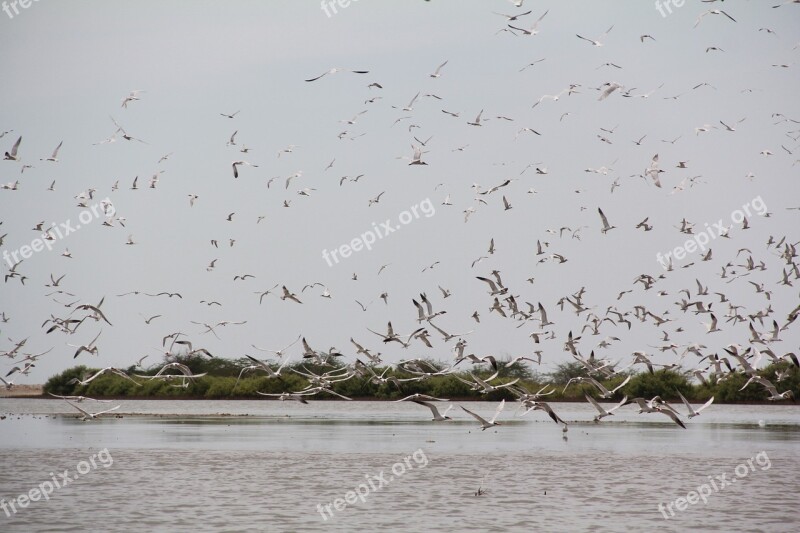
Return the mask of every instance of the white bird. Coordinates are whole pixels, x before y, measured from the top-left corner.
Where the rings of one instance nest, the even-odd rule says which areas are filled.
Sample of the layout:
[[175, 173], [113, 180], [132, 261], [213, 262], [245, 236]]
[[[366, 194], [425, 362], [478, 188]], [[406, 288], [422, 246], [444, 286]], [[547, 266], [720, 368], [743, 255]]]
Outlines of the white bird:
[[598, 101], [604, 100], [606, 98], [612, 93], [616, 90], [624, 87], [620, 84], [615, 82], [609, 82], [605, 84], [607, 87], [602, 91], [600, 96], [598, 97]]
[[312, 82], [318, 80], [327, 75], [345, 71], [358, 74], [366, 74], [370, 72], [366, 70], [355, 70], [340, 68], [332, 68], [318, 76], [304, 81], [308, 82]]
[[427, 163], [422, 161], [421, 159], [423, 152], [421, 147], [416, 146], [412, 145], [413, 155], [411, 161], [408, 165], [427, 165]]
[[83, 414], [82, 420], [84, 421], [92, 419], [93, 420], [106, 413], [114, 411], [120, 408], [122, 405], [118, 405], [112, 408], [102, 411], [95, 413], [90, 413], [84, 410], [76, 405], [72, 403], [67, 400], [65, 400], [68, 404], [75, 408]]
[[434, 73], [430, 74], [431, 79], [432, 78], [437, 78], [441, 76], [440, 71], [448, 62], [448, 60], [445, 60], [444, 62], [437, 67]]
[[731, 20], [731, 21], [735, 22], [737, 21], [723, 10], [710, 10], [700, 14], [695, 23], [693, 27], [697, 27], [701, 21], [705, 16], [710, 14], [719, 15], [723, 15]]
[[58, 145], [53, 152], [51, 156], [45, 159], [39, 159], [42, 160], [54, 162], [58, 162], [57, 156], [58, 152], [61, 147], [63, 143], [63, 141], [61, 141]]
[[525, 35], [533, 36], [539, 34], [538, 26], [542, 19], [548, 14], [549, 10], [547, 10], [536, 20], [530, 29], [526, 29], [513, 26], [510, 23], [508, 26], [513, 29], [520, 31]]
[[48, 392], [49, 395], [58, 398], [67, 400], [71, 400], [75, 401], [79, 403], [86, 400], [94, 401], [100, 403], [111, 403], [113, 400], [101, 400], [83, 396], [74, 396], [70, 395], [66, 396], [59, 395]]
[[626, 395], [621, 402], [612, 408], [608, 410], [604, 409], [596, 400], [587, 394], [585, 396], [588, 401], [598, 410], [599, 414], [594, 417], [594, 422], [599, 422], [602, 418], [613, 415], [614, 411], [625, 405], [628, 401], [628, 397]]
[[482, 109], [478, 114], [473, 122], [467, 122], [468, 125], [477, 126], [482, 126], [481, 122], [487, 120], [481, 118], [483, 111]]
[[256, 167], [258, 167], [258, 165], [252, 164], [246, 161], [242, 160], [238, 161], [236, 161], [232, 162], [232, 166], [233, 170], [234, 178], [238, 178], [238, 168], [236, 168], [240, 165], [246, 165]]
[[462, 410], [463, 410], [475, 418], [481, 425], [481, 429], [482, 431], [491, 427], [501, 425], [500, 423], [496, 422], [496, 420], [500, 413], [503, 409], [505, 404], [505, 400], [502, 400], [498, 406], [491, 420], [487, 421], [483, 418], [475, 413], [461, 406]]
[[302, 335], [298, 335], [296, 339], [289, 344], [278, 350], [265, 349], [259, 348], [254, 345], [250, 345], [254, 348], [260, 351], [268, 352], [273, 353], [279, 357], [283, 356], [285, 351], [289, 348], [295, 344], [301, 339]]
[[604, 214], [601, 208], [598, 208], [598, 212], [601, 218], [601, 220], [603, 224], [603, 228], [601, 228], [601, 233], [605, 234], [612, 229], [616, 229], [616, 226], [611, 226], [608, 221], [607, 217]]
[[281, 300], [284, 301], [287, 299], [291, 300], [297, 303], [302, 304], [302, 303], [295, 294], [288, 290], [288, 289], [284, 284], [282, 287], [283, 294], [280, 297]]
[[688, 418], [690, 419], [696, 416], [700, 416], [701, 411], [713, 403], [714, 399], [713, 395], [705, 404], [704, 404], [699, 408], [695, 410], [684, 396], [679, 392], [681, 391], [676, 391], [686, 407], [689, 411]]
[[432, 421], [441, 421], [452, 420], [447, 414], [453, 407], [452, 403], [447, 409], [446, 408], [444, 415], [440, 414], [439, 410], [433, 403], [417, 399], [413, 399], [412, 402], [429, 408], [433, 415]]
[[134, 90], [129, 93], [129, 95], [124, 98], [123, 98], [121, 107], [126, 108], [127, 108], [127, 104], [132, 101], [137, 101], [141, 99], [138, 97], [139, 93], [144, 92], [146, 92], [142, 90]]
[[612, 25], [608, 30], [601, 35], [595, 40], [590, 39], [582, 36], [578, 34], [575, 35], [581, 39], [589, 42], [598, 47], [603, 45], [600, 39], [604, 39], [611, 30], [613, 29], [614, 25]]
[[21, 135], [17, 140], [12, 147], [11, 152], [5, 151], [4, 160], [9, 160], [18, 161], [19, 159], [17, 153], [22, 139]]
[[778, 393], [777, 389], [774, 384], [765, 378], [755, 375], [750, 378], [740, 390], [740, 391], [747, 387], [751, 382], [755, 382], [761, 385], [770, 393], [770, 397], [766, 399], [773, 401], [777, 401], [787, 399], [794, 399], [794, 394], [790, 388], [782, 393]]
[[718, 332], [721, 331], [717, 326], [717, 320], [714, 314], [710, 313], [711, 322], [710, 324], [706, 324], [707, 332], [708, 333]]

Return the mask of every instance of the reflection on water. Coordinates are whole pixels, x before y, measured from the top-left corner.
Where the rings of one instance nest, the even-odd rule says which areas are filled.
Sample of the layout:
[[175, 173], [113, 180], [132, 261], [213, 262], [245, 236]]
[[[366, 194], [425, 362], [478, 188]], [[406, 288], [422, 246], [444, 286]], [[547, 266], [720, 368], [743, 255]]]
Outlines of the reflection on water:
[[[716, 406], [690, 421], [684, 431], [664, 417], [636, 414], [636, 408], [622, 408], [616, 416], [594, 425], [589, 404], [552, 404], [561, 417], [572, 422], [566, 434], [542, 412], [516, 417], [511, 403], [500, 416], [501, 426], [482, 432], [475, 421], [451, 410], [456, 421], [431, 423], [429, 411], [414, 404], [377, 402], [314, 402], [308, 405], [273, 401], [121, 401], [120, 417], [81, 422], [64, 402], [45, 400], [0, 400], [0, 460], [0, 498], [13, 499], [49, 478], [49, 473], [71, 468], [98, 450], [108, 447], [115, 461], [111, 467], [97, 470], [7, 518], [0, 509], [0, 531], [127, 531], [131, 529], [236, 531], [393, 530], [439, 531], [622, 530], [796, 530], [800, 440], [800, 409], [796, 406]], [[755, 472], [666, 521], [657, 506], [676, 500], [714, 476], [727, 472], [762, 451], [768, 454], [772, 468]], [[316, 507], [343, 497], [369, 475], [377, 475], [420, 448], [430, 461], [426, 468], [410, 471], [368, 497], [324, 520]], [[496, 405], [487, 403], [463, 404], [473, 411], [490, 416]], [[488, 493], [474, 496], [479, 485]]]

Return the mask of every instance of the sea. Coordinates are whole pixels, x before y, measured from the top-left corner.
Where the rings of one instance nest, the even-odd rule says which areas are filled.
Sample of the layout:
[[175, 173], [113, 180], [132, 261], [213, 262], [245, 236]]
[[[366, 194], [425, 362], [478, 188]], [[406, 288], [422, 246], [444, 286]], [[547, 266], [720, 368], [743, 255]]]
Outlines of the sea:
[[[550, 406], [568, 425], [557, 424], [541, 411], [525, 412], [509, 401], [497, 418], [499, 425], [484, 430], [462, 407], [490, 420], [499, 404], [491, 402], [453, 402], [448, 421], [434, 422], [427, 407], [409, 402], [339, 401], [281, 401], [123, 400], [101, 403], [87, 400], [76, 404], [90, 413], [121, 406], [93, 420], [81, 421], [81, 413], [62, 399], [0, 399], [0, 532], [211, 531], [215, 532], [398, 531], [430, 532], [463, 531], [624, 532], [641, 531], [800, 531], [800, 406], [791, 402], [775, 405], [713, 405], [691, 420], [682, 415], [686, 430], [661, 413], [639, 414], [637, 406], [627, 405], [599, 422], [592, 421], [597, 411], [586, 403], [554, 403]], [[442, 412], [452, 403], [437, 402]]]

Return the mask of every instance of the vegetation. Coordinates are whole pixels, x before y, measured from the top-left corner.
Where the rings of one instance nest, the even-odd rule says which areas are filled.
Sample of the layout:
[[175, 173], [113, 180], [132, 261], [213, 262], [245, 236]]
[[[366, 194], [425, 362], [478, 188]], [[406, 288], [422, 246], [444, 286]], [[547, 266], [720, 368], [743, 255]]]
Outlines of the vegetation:
[[[160, 363], [138, 373], [133, 366], [125, 371], [142, 386], [115, 374], [102, 375], [83, 386], [74, 381], [95, 374], [99, 369], [76, 366], [50, 378], [44, 386], [45, 393], [98, 397], [224, 399], [262, 398], [257, 392], [277, 394], [300, 391], [310, 384], [306, 378], [292, 371], [319, 374], [344, 367], [339, 363], [323, 366], [301, 362], [283, 369], [280, 378], [273, 378], [260, 371], [247, 372], [236, 382], [242, 368], [252, 363], [247, 359], [235, 360], [197, 356], [174, 356], [167, 361], [185, 364], [195, 374], [208, 374], [198, 379], [165, 381], [136, 376], [153, 376], [162, 367]], [[753, 383], [741, 390], [748, 378], [744, 373], [736, 373], [720, 381], [713, 379], [705, 384], [693, 384], [685, 374], [668, 368], [653, 372], [623, 374], [607, 380], [597, 380], [610, 391], [616, 388], [630, 375], [630, 381], [613, 395], [616, 400], [623, 396], [651, 398], [657, 395], [666, 400], [680, 401], [675, 391], [679, 391], [690, 401], [703, 402], [714, 395], [716, 403], [765, 402], [768, 395], [761, 385]], [[375, 374], [400, 379], [400, 388], [392, 383], [382, 383], [360, 377], [334, 383], [331, 390], [350, 398], [392, 400], [416, 393], [452, 399], [495, 400], [516, 398], [506, 389], [483, 394], [460, 380], [472, 381], [470, 373], [486, 380], [494, 371], [487, 364], [452, 374], [430, 377], [421, 381], [402, 381], [416, 376], [403, 370], [383, 367], [373, 367]], [[491, 382], [495, 386], [518, 379], [517, 383], [533, 394], [546, 386], [554, 392], [544, 398], [548, 401], [584, 401], [584, 394], [599, 397], [596, 387], [590, 383], [573, 383], [564, 388], [571, 378], [587, 376], [580, 364], [571, 362], [559, 365], [551, 374], [539, 374], [518, 363], [507, 368], [499, 362], [499, 377]], [[796, 398], [800, 398], [800, 370], [789, 363], [782, 362], [765, 368], [758, 373], [776, 384], [780, 392], [791, 388]], [[334, 395], [320, 394], [316, 399], [335, 399]], [[442, 369], [445, 364], [429, 361], [432, 366]], [[785, 374], [781, 381], [777, 381], [776, 372]]]

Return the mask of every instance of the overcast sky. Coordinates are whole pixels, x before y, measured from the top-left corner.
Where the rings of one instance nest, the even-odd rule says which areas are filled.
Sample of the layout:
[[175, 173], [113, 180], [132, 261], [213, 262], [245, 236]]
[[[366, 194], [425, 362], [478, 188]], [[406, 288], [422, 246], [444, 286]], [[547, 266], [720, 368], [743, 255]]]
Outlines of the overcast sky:
[[[39, 383], [73, 364], [126, 367], [148, 353], [146, 364], [159, 361], [162, 336], [177, 331], [218, 357], [267, 356], [250, 346], [279, 349], [301, 335], [318, 351], [334, 346], [354, 360], [350, 336], [392, 362], [416, 356], [452, 362], [452, 345], [428, 326], [434, 347], [386, 345], [366, 328], [385, 333], [388, 320], [401, 335], [419, 327], [411, 300], [424, 291], [440, 315], [433, 322], [449, 333], [469, 332], [467, 353], [508, 358], [543, 350], [542, 372], [572, 358], [562, 347], [569, 331], [578, 336], [591, 313], [602, 319], [610, 305], [625, 313], [640, 305], [671, 322], [659, 326], [630, 317], [634, 327], [604, 322], [596, 336], [587, 328], [577, 348], [586, 356], [606, 336], [621, 339], [595, 353], [628, 363], [633, 350], [647, 351], [660, 363], [678, 362], [676, 355], [655, 346], [705, 343], [709, 352], [749, 340], [748, 322], [725, 322], [728, 307], [713, 292], [724, 293], [743, 315], [773, 309], [759, 332], [781, 323], [798, 303], [798, 286], [779, 285], [786, 263], [768, 239], [800, 241], [800, 186], [799, 100], [800, 6], [771, 7], [769, 2], [725, 2], [725, 14], [698, 16], [724, 4], [689, 1], [662, 16], [651, 2], [527, 2], [519, 9], [506, 0], [358, 1], [328, 17], [318, 2], [59, 2], [43, 0], [0, 16], [4, 71], [0, 95], [0, 150], [5, 153], [21, 135], [17, 161], [0, 161], [0, 183], [19, 183], [16, 190], [0, 189], [0, 252], [14, 253], [41, 236], [36, 224], [81, 227], [24, 260], [15, 270], [22, 275], [0, 285], [0, 351], [28, 338], [20, 353], [50, 351], [27, 376], [11, 375], [17, 383]], [[656, 259], [693, 236], [678, 232], [684, 217], [700, 232], [721, 220], [731, 227], [731, 214], [749, 204], [749, 230], [733, 223], [729, 238], [711, 239], [712, 259], [694, 251], [665, 272]], [[493, 301], [482, 278], [497, 270], [522, 311], [542, 302], [556, 336], [535, 345], [529, 334], [542, 329], [537, 320], [519, 320], [489, 311]], [[403, 212], [421, 203], [432, 208], [373, 245], [331, 265], [322, 256], [390, 219], [395, 227]], [[114, 326], [88, 319], [73, 335], [46, 332], [45, 319], [70, 315], [72, 302], [96, 304], [105, 296], [101, 309]], [[685, 287], [697, 299], [696, 278], [707, 286], [721, 332], [706, 334], [707, 314], [682, 313], [676, 303]], [[77, 195], [94, 188], [90, 206], [108, 197], [122, 220], [105, 227], [101, 216], [81, 225]], [[527, 29], [546, 11], [535, 36], [509, 32], [503, 15], [533, 11], [510, 24]], [[303, 304], [257, 295], [277, 284], [287, 286]], [[782, 332], [776, 351], [798, 350], [797, 324]], [[584, 287], [582, 314], [556, 302]], [[734, 265], [721, 280], [723, 264], [741, 265], [749, 255], [768, 269], [750, 272]], [[68, 347], [91, 341], [100, 331], [98, 357]], [[216, 328], [217, 337], [193, 322], [248, 321]], [[656, 153], [661, 187], [643, 175]], [[634, 280], [642, 274], [666, 275], [648, 290]], [[407, 164], [418, 141], [425, 142], [422, 166]], [[370, 71], [363, 75], [344, 71], [305, 83], [333, 67]], [[118, 294], [179, 292], [183, 299]], [[602, 234], [598, 206], [616, 228]], [[623, 86], [599, 101], [604, 82]], [[251, 162], [234, 179], [231, 162]], [[43, 161], [63, 139], [57, 162]], [[121, 102], [133, 90], [143, 91], [123, 109]], [[65, 276], [56, 289], [47, 287], [51, 276]], [[477, 195], [510, 179], [514, 181], [492, 193]], [[690, 354], [681, 363], [691, 369], [698, 359]], [[635, 228], [647, 216], [652, 232]], [[770, 301], [750, 281], [771, 290]], [[447, 59], [438, 79], [428, 76]], [[482, 110], [481, 126], [469, 125]], [[754, 216], [763, 205], [771, 216]], [[575, 35], [603, 42], [597, 47]], [[4, 359], [3, 376], [14, 365]], [[439, 285], [453, 294], [444, 300]], [[410, 111], [402, 110], [420, 92]]]

